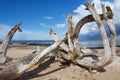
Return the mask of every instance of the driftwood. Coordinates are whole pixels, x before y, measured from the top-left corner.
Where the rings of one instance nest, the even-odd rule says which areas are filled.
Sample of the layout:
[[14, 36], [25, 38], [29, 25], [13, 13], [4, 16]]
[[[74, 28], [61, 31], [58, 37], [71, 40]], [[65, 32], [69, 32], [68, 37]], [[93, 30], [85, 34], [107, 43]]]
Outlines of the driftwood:
[[[19, 77], [23, 74], [28, 70], [34, 66], [34, 65], [42, 63], [45, 59], [48, 59], [51, 55], [49, 54], [53, 54], [52, 56], [55, 56], [56, 58], [57, 54], [58, 54], [60, 58], [66, 61], [85, 67], [91, 70], [93, 69], [97, 70], [96, 69], [102, 68], [108, 65], [113, 62], [115, 56], [116, 46], [116, 36], [115, 27], [113, 21], [112, 22], [113, 14], [111, 9], [108, 5], [105, 10], [105, 5], [101, 5], [102, 7], [103, 14], [97, 14], [97, 13], [94, 7], [90, 3], [86, 3], [88, 4], [85, 4], [86, 8], [87, 11], [88, 9], [91, 13], [91, 15], [89, 15], [80, 20], [75, 27], [73, 27], [72, 18], [72, 14], [67, 15], [68, 23], [68, 31], [64, 38], [60, 40], [56, 33], [55, 34], [51, 28], [49, 32], [49, 33], [55, 41], [55, 43], [42, 51], [37, 50], [22, 58], [15, 60], [13, 60], [9, 62], [5, 62], [7, 57], [6, 54], [8, 47], [9, 43], [17, 29], [21, 31], [21, 30], [19, 27], [21, 23], [15, 26], [8, 34], [6, 38], [3, 42], [1, 46], [1, 49], [0, 54], [1, 52], [0, 62], [4, 64], [1, 64], [0, 67], [0, 80], [11, 80], [15, 79]], [[104, 47], [104, 54], [102, 59], [100, 61], [98, 58], [99, 56], [93, 53], [97, 53], [98, 52], [91, 49], [88, 49], [92, 51], [91, 52], [87, 52], [83, 50], [78, 39], [78, 36], [83, 25], [89, 22], [93, 22], [94, 20], [98, 26], [102, 39]], [[101, 20], [105, 20], [108, 25], [110, 32], [111, 44], [109, 41], [105, 30]], [[106, 11], [107, 9], [107, 13]]]
[[[78, 29], [80, 31], [81, 28], [84, 23], [88, 22], [96, 21], [97, 24], [100, 30], [100, 31], [103, 41], [105, 52], [103, 57], [102, 60], [98, 61], [97, 60], [93, 60], [93, 59], [89, 57], [88, 59], [88, 57], [84, 57], [84, 55], [84, 54], [87, 55], [84, 53], [80, 53], [80, 51], [78, 50], [80, 55], [83, 55], [83, 56], [81, 56], [77, 55], [79, 53], [75, 53], [73, 49], [73, 52], [72, 49], [70, 49], [68, 50], [72, 53], [74, 52], [73, 56], [71, 59], [69, 58], [64, 57], [64, 54], [63, 57], [64, 58], [70, 60], [72, 61], [70, 62], [74, 62], [72, 63], [80, 65], [90, 68], [92, 68], [96, 69], [101, 68], [109, 64], [113, 61], [113, 55], [115, 55], [115, 46], [116, 48], [115, 44], [116, 45], [115, 41], [115, 37], [116, 35], [115, 30], [112, 22], [112, 25], [108, 24], [114, 29], [111, 29], [111, 34], [113, 34], [112, 37], [112, 46], [110, 49], [110, 44], [107, 37], [104, 27], [101, 21], [102, 18], [102, 20], [105, 19], [104, 15], [102, 14], [103, 15], [98, 15], [95, 10], [93, 6], [88, 3], [87, 2], [86, 7], [89, 11], [90, 9], [90, 13], [91, 12], [93, 17], [88, 17], [88, 16], [79, 21], [77, 25], [74, 29], [73, 36], [71, 37], [72, 39], [73, 40], [75, 39], [78, 43], [79, 42], [77, 36], [74, 35], [78, 35], [77, 33]], [[110, 9], [109, 11], [108, 9], [107, 16], [108, 16], [107, 19], [112, 19], [113, 14]], [[72, 44], [72, 40], [70, 43], [70, 37], [68, 36], [68, 42], [69, 44], [67, 45], [72, 47], [73, 45], [70, 44]], [[75, 47], [75, 49], [79, 49], [81, 47]], [[69, 35], [69, 33], [71, 34], [73, 33], [70, 33], [70, 32], [70, 28], [68, 33]], [[73, 41], [73, 43], [74, 45], [75, 43], [75, 41]], [[69, 26], [71, 23], [69, 25], [69, 22], [68, 22]], [[68, 27], [71, 28], [71, 27], [72, 26]], [[71, 20], [67, 20], [69, 21], [70, 21]], [[112, 52], [111, 50], [112, 47]], [[90, 14], [89, 16], [91, 16]], [[83, 23], [81, 23], [82, 21]], [[76, 58], [76, 54], [77, 56]], [[85, 22], [84, 21], [85, 19]], [[80, 59], [81, 58], [83, 59]]]
[[41, 52], [37, 51], [35, 51], [29, 54], [29, 55], [17, 60], [14, 60], [10, 62], [0, 66], [0, 80], [12, 80], [17, 78], [22, 75], [26, 71], [38, 63], [41, 63], [47, 54], [51, 51], [57, 48], [64, 40], [61, 40], [55, 43], [49, 47], [45, 49]]
[[0, 50], [0, 64], [3, 63], [5, 63], [6, 59], [7, 59], [6, 54], [8, 47], [9, 44], [15, 32], [18, 30], [21, 32], [22, 31], [19, 26], [23, 23], [21, 21], [20, 23], [15, 26], [15, 27], [11, 29], [9, 33], [7, 35], [5, 39], [6, 40], [3, 40]]
[[112, 54], [109, 41], [107, 37], [106, 32], [103, 25], [101, 20], [99, 16], [93, 6], [92, 6], [88, 3], [84, 5], [87, 7], [85, 8], [89, 9], [89, 10], [92, 14], [94, 19], [96, 22], [98, 26], [99, 27], [103, 42], [105, 53], [104, 51], [104, 55], [102, 59], [103, 60], [101, 60], [97, 62], [92, 62], [88, 65], [84, 64], [86, 63], [82, 63], [78, 62], [81, 64], [85, 66], [87, 66], [93, 68], [100, 68], [105, 66], [111, 62], [109, 61], [113, 61], [112, 60], [111, 56], [112, 58]]

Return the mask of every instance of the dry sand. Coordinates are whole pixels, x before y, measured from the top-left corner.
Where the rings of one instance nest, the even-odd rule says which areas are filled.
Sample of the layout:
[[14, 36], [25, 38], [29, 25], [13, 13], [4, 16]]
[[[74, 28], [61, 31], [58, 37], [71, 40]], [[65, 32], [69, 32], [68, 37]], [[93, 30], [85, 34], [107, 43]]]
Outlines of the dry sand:
[[[107, 66], [103, 69], [99, 70], [97, 73], [93, 74], [84, 69], [80, 67], [75, 65], [71, 65], [67, 67], [61, 66], [59, 65], [62, 65], [58, 62], [54, 62], [51, 64], [50, 65], [51, 61], [50, 60], [45, 62], [42, 64], [36, 66], [27, 72], [18, 79], [16, 80], [120, 80], [120, 59], [118, 56], [117, 59], [111, 64]], [[31, 52], [35, 50], [36, 48], [36, 46], [20, 45], [16, 45], [14, 46], [10, 46], [10, 48], [8, 50], [7, 55], [13, 58], [14, 59], [22, 57], [29, 54]], [[120, 48], [117, 48], [117, 55], [120, 55]], [[45, 46], [40, 46], [41, 50], [45, 48]], [[101, 52], [104, 50], [100, 50]]]

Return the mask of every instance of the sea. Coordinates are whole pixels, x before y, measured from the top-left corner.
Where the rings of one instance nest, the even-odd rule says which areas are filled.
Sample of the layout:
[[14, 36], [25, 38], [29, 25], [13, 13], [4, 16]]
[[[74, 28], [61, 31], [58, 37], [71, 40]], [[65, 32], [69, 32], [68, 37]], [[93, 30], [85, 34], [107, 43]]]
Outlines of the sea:
[[[14, 44], [22, 44], [35, 45], [51, 45], [56, 42], [53, 40], [13, 40], [9, 43]], [[92, 47], [90, 48], [99, 47], [103, 47], [103, 44], [101, 40], [92, 40], [88, 41], [89, 40], [85, 41], [80, 41], [80, 45], [84, 47]], [[120, 47], [120, 41], [116, 41], [117, 48], [118, 47]]]

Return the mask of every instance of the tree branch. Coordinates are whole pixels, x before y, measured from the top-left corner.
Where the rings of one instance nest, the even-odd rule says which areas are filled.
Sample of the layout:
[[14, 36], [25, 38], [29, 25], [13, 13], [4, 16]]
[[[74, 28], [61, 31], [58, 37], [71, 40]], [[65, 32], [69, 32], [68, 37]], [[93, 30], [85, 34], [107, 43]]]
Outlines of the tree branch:
[[[83, 25], [87, 23], [95, 21], [92, 15], [89, 15], [83, 18], [79, 21], [78, 22], [76, 26], [75, 27], [73, 33], [74, 31], [73, 36], [74, 37], [78, 38], [79, 34], [80, 31]], [[112, 17], [113, 14], [109, 12], [111, 11], [107, 11], [107, 17], [110, 19], [112, 19], [111, 15]], [[99, 14], [101, 20], [105, 19], [104, 18], [103, 14]]]
[[[106, 10], [106, 8], [108, 12], [112, 14], [112, 15], [108, 17], [114, 18], [113, 17], [113, 13], [110, 7], [108, 6], [107, 5], [105, 10], [105, 5], [103, 4], [101, 4], [104, 17], [110, 31], [111, 40], [111, 44], [112, 56], [113, 59], [110, 60], [115, 60], [114, 59], [114, 58], [116, 54], [115, 55], [116, 51], [116, 35], [115, 26], [112, 19], [110, 19], [107, 17]], [[112, 62], [113, 61], [111, 61], [111, 62]]]
[[93, 7], [88, 3], [84, 5], [89, 9], [89, 10], [92, 14], [94, 19], [96, 22], [100, 30], [100, 31], [102, 38], [105, 52], [104, 53], [104, 57], [102, 58], [103, 59], [97, 62], [92, 62], [91, 64], [87, 64], [81, 63], [80, 62], [79, 60], [78, 62], [83, 65], [84, 66], [95, 68], [98, 68], [103, 67], [109, 64], [111, 60], [111, 55], [112, 57], [111, 53], [111, 49], [109, 44], [109, 40], [108, 39], [104, 28], [100, 18], [95, 9], [93, 8], [95, 7]]
[[7, 35], [5, 39], [2, 43], [0, 51], [0, 64], [5, 63], [7, 56], [6, 58], [6, 53], [10, 42], [15, 32], [18, 30], [21, 32], [23, 30], [20, 29], [20, 25], [23, 23], [22, 22], [18, 23], [15, 27], [13, 27]]

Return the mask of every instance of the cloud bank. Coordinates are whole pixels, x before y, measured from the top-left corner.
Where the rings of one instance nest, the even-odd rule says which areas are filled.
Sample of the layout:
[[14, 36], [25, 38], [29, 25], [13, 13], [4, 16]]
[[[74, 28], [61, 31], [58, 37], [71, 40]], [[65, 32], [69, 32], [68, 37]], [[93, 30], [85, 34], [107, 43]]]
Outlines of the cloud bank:
[[[94, 3], [94, 6], [99, 14], [102, 13], [101, 4], [102, 3], [106, 5], [109, 5], [112, 9], [114, 14], [114, 18], [113, 19], [115, 24], [120, 24], [119, 20], [120, 22], [120, 13], [119, 15], [120, 9], [120, 1], [118, 0], [114, 0], [113, 2], [107, 1], [96, 0], [92, 0], [91, 3]], [[92, 36], [94, 35], [98, 36], [95, 34], [99, 34], [99, 31], [97, 26], [95, 22], [91, 22], [93, 23], [85, 24], [81, 30], [80, 35], [95, 37], [96, 36]], [[79, 6], [74, 10], [73, 11], [73, 22], [75, 26], [77, 22], [81, 19], [91, 13], [87, 10], [85, 10], [85, 6], [82, 4]]]

